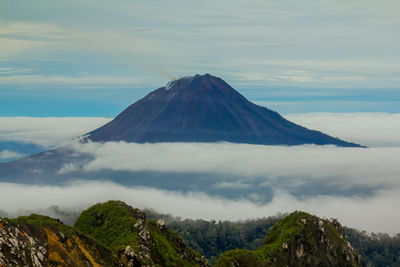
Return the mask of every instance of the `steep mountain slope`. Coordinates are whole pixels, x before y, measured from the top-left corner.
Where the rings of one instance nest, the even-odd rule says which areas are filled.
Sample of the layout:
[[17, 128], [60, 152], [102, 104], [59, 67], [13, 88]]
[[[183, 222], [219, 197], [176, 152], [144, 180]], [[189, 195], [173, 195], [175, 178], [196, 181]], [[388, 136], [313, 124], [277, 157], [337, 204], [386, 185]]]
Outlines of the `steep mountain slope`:
[[197, 252], [185, 245], [183, 239], [170, 230], [165, 227], [162, 220], [156, 222], [151, 220], [146, 220], [146, 214], [139, 210], [131, 207], [120, 201], [109, 201], [109, 202], [97, 204], [84, 211], [73, 226], [78, 230], [86, 235], [91, 237], [107, 248], [119, 255], [121, 262], [130, 266], [208, 266], [207, 260]]
[[244, 250], [234, 250], [223, 253], [215, 266], [218, 267], [233, 266], [237, 267], [244, 266], [248, 267], [253, 266], [362, 266], [362, 259], [345, 239], [344, 230], [337, 220], [330, 221], [321, 219], [315, 216], [302, 212], [295, 212], [277, 222], [268, 233], [265, 238], [265, 244], [256, 251]]
[[186, 245], [180, 237], [165, 227], [162, 220], [157, 222], [146, 219], [146, 215], [142, 211], [133, 208], [120, 201], [110, 201], [105, 203], [97, 204], [84, 211], [78, 219], [74, 228], [63, 224], [59, 221], [45, 216], [35, 215], [13, 219], [0, 219], [0, 267], [19, 266], [92, 266], [96, 267], [105, 266], [209, 266], [207, 260], [198, 253]]
[[324, 145], [329, 144], [348, 147], [355, 147], [359, 145], [337, 139], [317, 131], [310, 130], [295, 124], [285, 119], [275, 112], [263, 107], [254, 104], [249, 101], [220, 78], [207, 74], [181, 78], [172, 82], [150, 93], [145, 97], [130, 106], [109, 123], [91, 132], [88, 138], [93, 141], [162, 142], [212, 142], [223, 141], [241, 143], [272, 145], [289, 145], [312, 144]]
[[[147, 220], [145, 213], [138, 209], [133, 208], [120, 201], [110, 201], [97, 204], [82, 212], [73, 228], [47, 216], [35, 215], [13, 219], [0, 219], [0, 267], [17, 266], [209, 266], [206, 259], [184, 243], [181, 237], [165, 227], [163, 220]], [[217, 261], [215, 266], [346, 266], [362, 266], [361, 258], [345, 238], [344, 230], [337, 220], [325, 220], [303, 212], [294, 212], [274, 224], [265, 237], [265, 244], [255, 251], [240, 249], [224, 252]]]
[[118, 266], [119, 262], [112, 254], [109, 250], [100, 245], [95, 241], [81, 234], [70, 227], [61, 223], [57, 220], [44, 216], [38, 215], [33, 215], [26, 217], [22, 217], [15, 219], [0, 219], [0, 267], [17, 266], [33, 266], [37, 267], [44, 266]]

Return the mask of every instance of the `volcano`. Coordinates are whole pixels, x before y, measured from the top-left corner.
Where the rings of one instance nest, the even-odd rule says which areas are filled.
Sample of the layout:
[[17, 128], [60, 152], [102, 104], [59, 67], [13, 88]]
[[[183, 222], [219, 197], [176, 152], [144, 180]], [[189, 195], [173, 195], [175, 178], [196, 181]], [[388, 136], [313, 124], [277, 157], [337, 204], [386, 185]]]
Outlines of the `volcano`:
[[239, 143], [270, 145], [300, 145], [305, 144], [328, 145], [328, 144], [346, 147], [359, 147], [360, 145], [338, 139], [317, 131], [311, 130], [288, 121], [276, 112], [264, 107], [259, 106], [249, 101], [242, 95], [223, 80], [209, 74], [184, 77], [170, 82], [165, 86], [153, 91], [143, 98], [127, 108], [114, 119], [105, 125], [89, 133], [87, 138], [96, 142], [120, 141], [144, 143], [167, 142], [217, 142], [221, 141]]

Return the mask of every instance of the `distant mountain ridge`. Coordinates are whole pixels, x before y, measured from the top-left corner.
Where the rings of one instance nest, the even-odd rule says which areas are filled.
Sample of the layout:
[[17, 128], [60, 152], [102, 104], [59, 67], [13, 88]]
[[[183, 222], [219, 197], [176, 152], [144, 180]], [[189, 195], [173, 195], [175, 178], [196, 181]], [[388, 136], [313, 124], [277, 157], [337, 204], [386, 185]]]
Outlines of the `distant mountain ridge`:
[[359, 147], [360, 145], [338, 139], [314, 130], [310, 130], [286, 120], [278, 113], [264, 107], [256, 105], [248, 100], [220, 78], [206, 74], [185, 77], [170, 82], [165, 86], [153, 91], [146, 96], [127, 108], [109, 123], [91, 132], [88, 137], [92, 141], [100, 142], [113, 141], [122, 141], [143, 143], [148, 142], [213, 142], [224, 141], [228, 142], [270, 145], [300, 145], [305, 144], [328, 145], [328, 144], [346, 147]]

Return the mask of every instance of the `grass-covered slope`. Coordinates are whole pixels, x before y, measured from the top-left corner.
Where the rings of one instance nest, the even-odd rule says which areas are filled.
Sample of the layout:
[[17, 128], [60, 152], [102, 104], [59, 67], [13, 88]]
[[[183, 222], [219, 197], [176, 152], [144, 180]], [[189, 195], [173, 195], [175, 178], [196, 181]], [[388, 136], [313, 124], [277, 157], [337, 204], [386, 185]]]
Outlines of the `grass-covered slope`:
[[336, 220], [330, 221], [321, 219], [304, 212], [295, 212], [290, 215], [278, 221], [266, 235], [264, 246], [255, 251], [245, 250], [234, 250], [223, 253], [215, 265], [216, 267], [235, 266], [338, 266], [362, 266], [362, 261], [360, 257], [346, 240], [344, 235], [344, 231], [340, 224]]
[[93, 206], [83, 212], [74, 225], [75, 229], [94, 239], [107, 248], [115, 253], [120, 258], [122, 263], [135, 265], [164, 266], [209, 266], [204, 257], [186, 245], [180, 237], [170, 230], [165, 227], [162, 221], [147, 220], [145, 213], [139, 210], [131, 207], [120, 201], [108, 201], [110, 202], [100, 203]]

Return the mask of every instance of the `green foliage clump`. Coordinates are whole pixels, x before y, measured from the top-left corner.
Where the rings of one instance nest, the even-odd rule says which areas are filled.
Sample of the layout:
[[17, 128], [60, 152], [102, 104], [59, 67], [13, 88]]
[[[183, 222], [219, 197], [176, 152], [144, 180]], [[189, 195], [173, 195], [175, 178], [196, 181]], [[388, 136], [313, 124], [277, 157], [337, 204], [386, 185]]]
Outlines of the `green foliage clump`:
[[[152, 240], [155, 245], [155, 249], [159, 257], [158, 262], [162, 263], [162, 266], [177, 266], [188, 267], [193, 266], [194, 263], [187, 260], [181, 257], [182, 254], [187, 248], [182, 239], [173, 232], [171, 230], [165, 229], [161, 232], [158, 228], [154, 220], [149, 220], [148, 225]], [[193, 253], [194, 256], [200, 258], [201, 256], [198, 252], [193, 251], [191, 248], [189, 253]]]
[[[278, 216], [235, 222], [224, 221], [186, 220], [170, 215], [160, 214], [152, 210], [146, 210], [146, 214], [150, 217], [156, 219], [161, 218], [165, 220], [167, 226], [177, 232], [185, 241], [190, 246], [203, 254], [213, 265], [219, 257], [225, 251], [237, 249], [255, 250], [264, 245], [264, 240], [268, 231], [271, 230], [273, 224], [277, 222], [283, 216]], [[400, 234], [392, 237], [387, 234], [382, 233], [374, 234], [376, 233], [369, 234], [366, 232], [344, 227], [347, 239], [356, 250], [363, 257], [364, 266], [391, 267], [400, 267]], [[269, 238], [273, 238], [272, 233]], [[332, 225], [327, 226], [332, 228]], [[331, 229], [331, 232], [336, 232]]]
[[269, 250], [278, 249], [282, 249], [282, 244], [287, 242], [291, 240], [299, 231], [303, 231], [307, 226], [299, 221], [302, 219], [308, 220], [312, 215], [302, 212], [295, 212], [290, 215], [278, 221], [270, 230], [265, 238], [265, 248]]
[[349, 241], [356, 250], [362, 255], [365, 267], [366, 266], [386, 267], [387, 266], [400, 267], [400, 233], [392, 237], [387, 234], [381, 233], [377, 233], [367, 234], [367, 232], [349, 228], [345, 228], [346, 235]]
[[214, 264], [221, 254], [227, 250], [240, 249], [249, 249], [254, 250], [260, 248], [264, 243], [264, 238], [269, 230], [283, 215], [272, 216], [265, 218], [233, 222], [229, 221], [215, 221], [195, 220], [187, 219], [183, 220], [180, 218], [164, 214], [160, 214], [152, 210], [146, 210], [147, 216], [154, 219], [163, 219], [168, 227], [174, 231], [185, 240], [188, 245], [206, 257], [211, 264]]
[[255, 266], [361, 266], [361, 262], [360, 258], [348, 244], [339, 231], [343, 231], [339, 224], [324, 220], [303, 212], [295, 212], [277, 222], [270, 230], [265, 238], [265, 245], [255, 251], [243, 250], [238, 250], [225, 252], [216, 263], [215, 267], [233, 266], [252, 266], [245, 262], [250, 262]]
[[138, 234], [134, 231], [133, 226], [136, 222], [136, 220], [127, 209], [125, 203], [118, 201], [109, 201], [107, 202], [97, 204], [82, 212], [81, 216], [77, 220], [74, 225], [74, 228], [97, 241], [105, 247], [116, 253], [124, 248], [128, 245], [132, 247], [133, 250], [137, 245]]
[[257, 267], [270, 266], [260, 254], [255, 251], [245, 250], [241, 249], [238, 249], [229, 251], [223, 253], [216, 263], [215, 267], [227, 267], [236, 266]]

